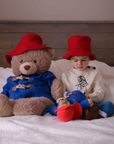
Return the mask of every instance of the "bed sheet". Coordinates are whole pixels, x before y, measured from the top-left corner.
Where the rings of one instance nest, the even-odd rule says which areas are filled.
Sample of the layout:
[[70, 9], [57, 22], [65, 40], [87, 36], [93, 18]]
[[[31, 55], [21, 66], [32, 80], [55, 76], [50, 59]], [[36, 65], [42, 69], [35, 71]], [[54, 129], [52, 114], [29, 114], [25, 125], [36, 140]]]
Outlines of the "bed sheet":
[[3, 118], [0, 118], [0, 144], [114, 144], [114, 116], [109, 118], [93, 120], [90, 121], [86, 120], [78, 120], [66, 122], [62, 122], [55, 116], [45, 115], [47, 116], [19, 116]]

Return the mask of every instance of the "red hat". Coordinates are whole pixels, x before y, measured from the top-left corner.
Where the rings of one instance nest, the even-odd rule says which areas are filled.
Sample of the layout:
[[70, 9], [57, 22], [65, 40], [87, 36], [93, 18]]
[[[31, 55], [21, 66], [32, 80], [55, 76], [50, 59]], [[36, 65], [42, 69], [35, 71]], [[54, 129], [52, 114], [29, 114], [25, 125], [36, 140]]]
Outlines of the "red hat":
[[66, 122], [68, 121], [77, 119], [81, 116], [82, 112], [82, 106], [77, 102], [76, 101], [73, 105], [69, 105], [63, 106], [59, 108], [56, 110], [54, 111], [57, 112], [57, 116], [61, 121]]
[[91, 38], [87, 36], [73, 36], [69, 38], [68, 41], [68, 53], [64, 56], [62, 57], [65, 59], [69, 59], [70, 56], [80, 56], [87, 55], [91, 56], [91, 60], [95, 60], [96, 58], [96, 56], [91, 53]]
[[11, 65], [11, 57], [14, 55], [18, 55], [28, 50], [36, 50], [46, 48], [47, 49], [51, 49], [53, 48], [42, 45], [43, 41], [41, 37], [39, 35], [32, 33], [28, 33], [26, 34], [22, 37], [20, 41], [14, 50], [13, 50], [7, 54], [6, 53], [6, 58], [7, 62]]

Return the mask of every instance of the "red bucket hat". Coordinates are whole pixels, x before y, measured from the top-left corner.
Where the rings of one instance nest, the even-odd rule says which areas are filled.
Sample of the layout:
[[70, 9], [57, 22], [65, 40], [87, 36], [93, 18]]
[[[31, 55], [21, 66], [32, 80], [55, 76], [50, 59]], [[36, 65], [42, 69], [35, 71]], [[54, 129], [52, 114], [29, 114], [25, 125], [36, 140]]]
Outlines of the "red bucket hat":
[[62, 57], [65, 59], [69, 59], [70, 56], [80, 56], [87, 55], [91, 56], [91, 59], [89, 60], [95, 60], [96, 58], [96, 56], [91, 53], [91, 38], [87, 36], [73, 36], [69, 38], [68, 41], [68, 53], [64, 56]]
[[61, 121], [66, 122], [68, 121], [77, 119], [81, 116], [82, 112], [82, 106], [77, 102], [74, 103], [74, 104], [70, 106], [70, 105], [63, 106], [59, 108], [56, 110], [54, 111], [57, 112], [57, 116]]
[[53, 48], [42, 45], [43, 44], [43, 40], [42, 39], [39, 35], [32, 33], [28, 33], [26, 34], [22, 37], [20, 41], [14, 50], [13, 50], [7, 54], [6, 53], [6, 58], [7, 62], [11, 65], [11, 57], [14, 55], [18, 55], [28, 50], [37, 50], [45, 48], [46, 49], [51, 49]]

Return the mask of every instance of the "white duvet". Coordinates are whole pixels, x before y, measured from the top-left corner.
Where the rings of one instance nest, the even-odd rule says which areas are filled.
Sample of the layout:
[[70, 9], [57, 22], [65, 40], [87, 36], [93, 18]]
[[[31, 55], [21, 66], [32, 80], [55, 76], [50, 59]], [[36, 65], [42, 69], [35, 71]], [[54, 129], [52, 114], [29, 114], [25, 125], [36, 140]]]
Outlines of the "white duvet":
[[[89, 121], [87, 120], [77, 120], [66, 122], [61, 122], [56, 116], [52, 116], [48, 114], [44, 116], [38, 116], [34, 115], [30, 116], [17, 116], [0, 118], [0, 144], [114, 144], [114, 116], [107, 118], [98, 119]], [[105, 83], [106, 91], [105, 97], [103, 101], [109, 100], [113, 102], [114, 104], [114, 67], [109, 66], [104, 63], [97, 61], [92, 61], [91, 60], [90, 65], [95, 66], [99, 69], [102, 75], [104, 83]], [[58, 79], [60, 79], [61, 75], [62, 72], [65, 71], [71, 67], [71, 65], [70, 61], [66, 60], [59, 60], [57, 61], [52, 61], [52, 66], [51, 64], [50, 70], [55, 74]], [[2, 91], [2, 87], [6, 82], [6, 78], [11, 75], [12, 75], [12, 70], [9, 68], [4, 68], [0, 67], [0, 92]]]

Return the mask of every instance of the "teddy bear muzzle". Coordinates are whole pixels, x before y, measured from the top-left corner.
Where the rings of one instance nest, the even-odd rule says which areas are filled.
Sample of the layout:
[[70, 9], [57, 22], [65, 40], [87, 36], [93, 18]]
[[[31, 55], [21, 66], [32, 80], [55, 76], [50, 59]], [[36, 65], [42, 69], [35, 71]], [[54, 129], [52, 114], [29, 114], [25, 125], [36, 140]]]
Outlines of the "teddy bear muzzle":
[[25, 74], [30, 75], [36, 73], [37, 69], [37, 67], [35, 63], [30, 62], [26, 62], [22, 64], [21, 64], [19, 69], [22, 74]]

